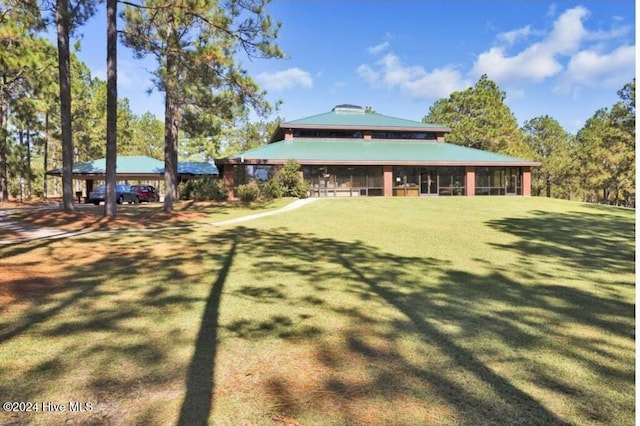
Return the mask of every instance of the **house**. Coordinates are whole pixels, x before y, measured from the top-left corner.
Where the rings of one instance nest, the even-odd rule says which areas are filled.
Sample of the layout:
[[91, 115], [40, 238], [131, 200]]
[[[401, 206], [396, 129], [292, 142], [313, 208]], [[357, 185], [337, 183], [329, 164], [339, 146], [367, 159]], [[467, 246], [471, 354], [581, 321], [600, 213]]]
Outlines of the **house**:
[[[156, 180], [160, 182], [164, 177], [164, 162], [147, 156], [117, 156], [116, 163], [116, 181], [139, 181]], [[88, 162], [74, 163], [72, 170], [72, 176], [74, 180], [85, 181], [85, 191], [86, 197], [93, 190], [95, 182], [106, 181], [106, 158], [101, 158]], [[218, 170], [214, 164], [207, 162], [178, 162], [177, 169], [179, 182], [203, 176], [218, 176]], [[63, 172], [62, 168], [57, 168], [46, 172], [46, 175], [61, 177]]]
[[398, 196], [503, 195], [529, 196], [531, 192], [531, 169], [540, 163], [443, 142], [450, 128], [366, 112], [362, 107], [351, 105], [338, 105], [329, 112], [280, 124], [269, 144], [216, 161], [232, 199], [233, 187], [254, 179], [265, 180], [274, 167], [293, 159], [302, 166], [301, 178], [310, 183], [310, 197]]

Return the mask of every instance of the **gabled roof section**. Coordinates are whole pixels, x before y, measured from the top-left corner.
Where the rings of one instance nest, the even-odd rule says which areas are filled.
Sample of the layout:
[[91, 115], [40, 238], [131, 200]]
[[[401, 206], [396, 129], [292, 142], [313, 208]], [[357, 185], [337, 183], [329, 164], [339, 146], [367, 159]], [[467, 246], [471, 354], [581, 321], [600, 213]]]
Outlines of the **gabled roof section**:
[[539, 163], [491, 152], [470, 148], [448, 143], [401, 140], [365, 140], [353, 139], [343, 140], [310, 138], [302, 139], [285, 140], [265, 145], [228, 158], [222, 161], [230, 163], [267, 164], [281, 164], [291, 159], [303, 164], [313, 164], [336, 165], [344, 164], [355, 165], [410, 165], [503, 166], [539, 166]]
[[338, 130], [342, 129], [365, 130], [423, 131], [436, 132], [450, 132], [451, 128], [444, 126], [424, 123], [417, 121], [410, 120], [386, 116], [381, 114], [365, 112], [364, 108], [355, 105], [343, 104], [335, 107], [329, 112], [287, 122], [280, 123], [280, 128], [276, 135], [282, 138], [281, 129], [333, 129]]
[[[142, 177], [153, 175], [162, 175], [164, 172], [164, 162], [147, 156], [118, 156], [116, 162], [117, 176]], [[106, 158], [101, 158], [89, 162], [75, 163], [72, 170], [73, 175], [94, 176], [98, 177], [106, 175]], [[205, 162], [178, 162], [178, 174], [187, 175], [215, 175], [219, 174], [217, 168], [214, 164]], [[62, 168], [47, 171], [47, 175], [62, 175]]]
[[[150, 157], [142, 156], [118, 156], [116, 162], [117, 174], [155, 174], [162, 173], [164, 169], [164, 162]], [[74, 174], [97, 174], [101, 175], [106, 173], [106, 158], [101, 158], [92, 161], [79, 163], [74, 163], [72, 170]], [[53, 169], [46, 174], [60, 174], [63, 169]]]
[[[218, 169], [214, 164], [207, 162], [178, 162], [178, 174], [183, 175], [218, 175], [219, 173]], [[163, 163], [162, 171], [164, 172], [164, 165]]]

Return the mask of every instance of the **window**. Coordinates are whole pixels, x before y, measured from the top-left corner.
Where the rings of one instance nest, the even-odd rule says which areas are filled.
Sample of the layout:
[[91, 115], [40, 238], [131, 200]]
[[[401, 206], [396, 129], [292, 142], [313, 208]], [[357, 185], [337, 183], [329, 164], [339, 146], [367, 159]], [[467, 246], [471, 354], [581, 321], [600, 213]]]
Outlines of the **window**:
[[436, 133], [430, 132], [372, 132], [372, 139], [404, 139], [427, 140], [436, 140], [437, 138]]
[[408, 187], [419, 186], [420, 182], [420, 167], [399, 167], [393, 167], [393, 185], [394, 187], [407, 185]]
[[294, 129], [293, 134], [294, 138], [344, 138], [363, 139], [363, 132], [359, 130], [326, 130], [304, 129]]
[[475, 191], [475, 195], [522, 195], [522, 181], [520, 168], [514, 167], [495, 168], [483, 167], [478, 167], [475, 171], [476, 186]]
[[258, 181], [263, 182], [268, 180], [274, 171], [274, 167], [270, 165], [234, 165], [233, 167], [234, 181], [235, 185], [246, 184], [253, 181]]
[[439, 195], [465, 195], [465, 181], [466, 175], [464, 167], [442, 167], [438, 169], [439, 175]]
[[311, 189], [311, 196], [322, 197], [372, 195], [382, 195], [382, 167], [370, 166], [303, 166], [303, 173], [305, 181], [309, 182]]

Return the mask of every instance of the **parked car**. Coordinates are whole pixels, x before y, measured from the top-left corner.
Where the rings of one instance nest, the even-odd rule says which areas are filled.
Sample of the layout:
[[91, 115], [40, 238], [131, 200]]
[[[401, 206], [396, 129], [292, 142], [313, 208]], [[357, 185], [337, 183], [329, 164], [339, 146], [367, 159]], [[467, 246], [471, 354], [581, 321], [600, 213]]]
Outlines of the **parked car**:
[[[116, 184], [116, 201], [119, 205], [125, 202], [137, 204], [140, 200], [137, 194], [131, 190], [131, 189], [128, 185], [120, 184]], [[105, 201], [106, 195], [106, 185], [100, 185], [90, 192], [89, 197], [89, 201], [97, 205], [101, 202]]]
[[132, 185], [131, 190], [137, 194], [140, 202], [158, 202], [160, 198], [158, 193], [155, 187], [151, 185]]

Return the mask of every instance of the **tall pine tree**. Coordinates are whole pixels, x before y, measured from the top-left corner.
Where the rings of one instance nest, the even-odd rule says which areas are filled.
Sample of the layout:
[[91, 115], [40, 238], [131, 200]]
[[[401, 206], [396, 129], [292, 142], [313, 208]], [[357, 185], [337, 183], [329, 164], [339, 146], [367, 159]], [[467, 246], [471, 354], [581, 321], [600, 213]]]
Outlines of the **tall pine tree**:
[[448, 126], [453, 130], [444, 138], [447, 142], [484, 150], [519, 156], [526, 155], [527, 151], [523, 144], [523, 136], [516, 119], [512, 112], [504, 102], [506, 95], [497, 85], [484, 74], [474, 86], [463, 91], [453, 92], [448, 98], [438, 100], [430, 107], [427, 115], [423, 118], [423, 122]]
[[31, 1], [18, 2], [1, 0], [0, 5], [0, 201], [8, 201], [9, 191], [9, 171], [8, 166], [9, 148], [9, 111], [20, 102], [24, 103], [26, 98], [32, 96], [38, 88], [38, 79], [40, 75], [48, 70], [48, 42], [36, 36], [37, 32], [43, 28], [44, 23], [40, 20], [37, 5]]
[[535, 154], [532, 159], [542, 163], [540, 167], [534, 168], [532, 172], [533, 190], [535, 195], [541, 195], [543, 189], [547, 197], [553, 197], [553, 188], [563, 184], [575, 170], [571, 153], [571, 137], [556, 120], [546, 115], [529, 120], [524, 124], [525, 142]]
[[[156, 59], [157, 67], [153, 73], [156, 88], [165, 94], [165, 189], [164, 210], [170, 213], [177, 198], [178, 135], [181, 127], [188, 136], [190, 128], [199, 128], [198, 116], [206, 117], [211, 113], [221, 119], [230, 119], [238, 107], [250, 106], [260, 113], [268, 111], [270, 106], [264, 99], [264, 94], [236, 60], [238, 53], [243, 52], [250, 57], [277, 58], [284, 56], [274, 43], [280, 25], [274, 24], [264, 8], [268, 0], [229, 0], [222, 2], [211, 0], [144, 0], [138, 5], [127, 3], [124, 12], [125, 27], [124, 34], [125, 44], [134, 49], [138, 57], [152, 56]], [[203, 111], [207, 114], [197, 114]]]

